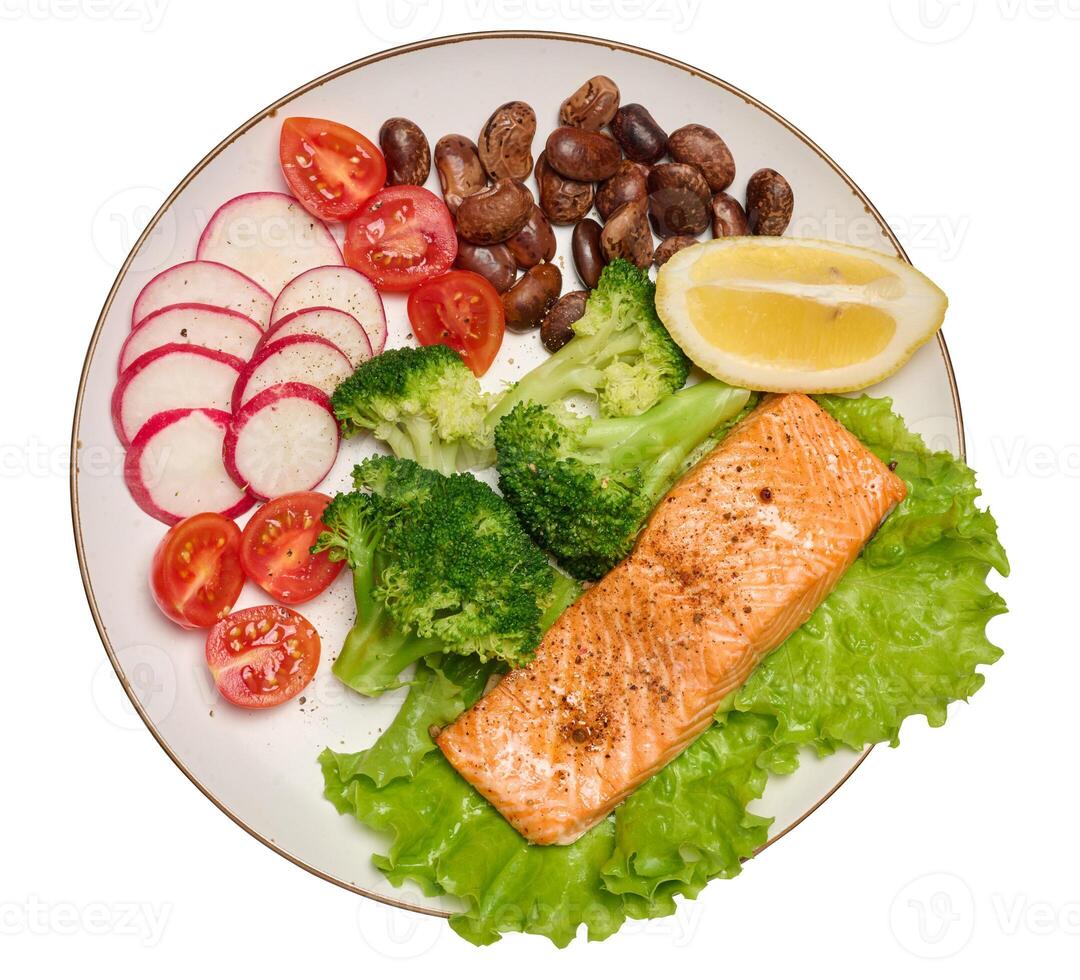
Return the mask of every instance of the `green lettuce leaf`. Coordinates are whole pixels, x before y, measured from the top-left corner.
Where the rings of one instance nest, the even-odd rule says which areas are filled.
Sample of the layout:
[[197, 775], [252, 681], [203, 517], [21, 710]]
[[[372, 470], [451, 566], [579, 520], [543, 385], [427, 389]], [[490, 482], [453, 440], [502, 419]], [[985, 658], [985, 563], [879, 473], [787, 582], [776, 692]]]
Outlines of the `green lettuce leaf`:
[[[479, 697], [491, 668], [473, 658], [447, 657], [456, 673], [452, 681], [437, 667], [422, 664], [398, 718], [407, 717], [413, 726], [392, 724], [371, 749], [353, 755], [325, 750], [320, 757], [326, 796], [341, 813], [351, 813], [368, 827], [391, 835], [388, 853], [374, 857], [374, 863], [395, 886], [410, 879], [427, 895], [451, 894], [463, 900], [464, 911], [451, 917], [450, 925], [469, 941], [481, 945], [496, 941], [502, 932], [517, 931], [542, 934], [561, 947], [571, 942], [583, 922], [591, 939], [603, 939], [615, 932], [624, 919], [621, 899], [603, 888], [598, 869], [611, 854], [615, 820], [609, 818], [569, 847], [530, 846], [437, 752], [427, 733], [428, 725], [444, 723], [462, 711], [463, 696], [470, 703]], [[401, 775], [384, 778], [397, 752], [409, 761], [394, 767]]]
[[378, 788], [396, 779], [415, 776], [424, 757], [437, 749], [430, 735], [430, 728], [446, 725], [478, 699], [490, 674], [494, 672], [495, 663], [479, 664], [475, 659], [452, 655], [436, 655], [419, 664], [404, 703], [393, 721], [371, 748], [355, 753], [334, 753], [337, 777], [343, 784], [360, 775], [366, 776]]
[[734, 712], [720, 719], [678, 758], [635, 792], [616, 811], [615, 851], [602, 869], [606, 889], [625, 898], [627, 914], [638, 919], [675, 913], [675, 895], [695, 896], [710, 879], [738, 875], [743, 861], [766, 843], [770, 819], [751, 814], [746, 807], [763, 793], [767, 774], [757, 761], [768, 747], [775, 722], [769, 718], [749, 713]]
[[322, 753], [326, 795], [340, 811], [389, 836], [388, 853], [373, 860], [393, 884], [413, 880], [427, 893], [456, 895], [464, 905], [450, 925], [472, 943], [488, 944], [507, 931], [537, 932], [563, 947], [585, 923], [590, 939], [601, 939], [617, 930], [623, 919], [671, 914], [676, 895], [694, 896], [712, 878], [733, 876], [766, 839], [770, 821], [748, 810], [764, 789], [769, 774], [795, 771], [801, 745], [826, 754], [845, 744], [857, 750], [875, 741], [896, 742], [903, 719], [921, 713], [934, 725], [944, 723], [948, 703], [971, 696], [983, 683], [976, 667], [994, 662], [1001, 653], [985, 636], [985, 624], [1005, 606], [984, 582], [990, 567], [1007, 574], [1008, 564], [991, 515], [977, 508], [974, 476], [963, 463], [944, 453], [930, 453], [884, 400], [828, 398], [819, 401], [908, 482], [910, 496], [888, 519], [846, 576], [805, 625], [763, 663], [742, 689], [727, 699], [714, 725], [679, 757], [635, 792], [605, 821], [568, 848], [530, 846], [447, 763], [427, 735], [429, 726], [443, 724], [480, 695], [488, 676], [481, 664], [460, 656], [421, 665], [400, 715], [370, 750], [356, 754]]
[[989, 567], [1008, 575], [1008, 565], [993, 518], [974, 504], [979, 494], [971, 469], [947, 453], [929, 453], [919, 436], [909, 433], [884, 399], [823, 397], [821, 403], [908, 483], [909, 495], [885, 523], [844, 578], [804, 626], [763, 662], [737, 695], [736, 708], [776, 717], [776, 745], [810, 745], [822, 756], [843, 745], [858, 750], [876, 741], [897, 744], [901, 722], [909, 716], [923, 714], [933, 727], [945, 723], [948, 703], [971, 697], [984, 682], [976, 667], [995, 662], [1002, 652], [986, 638], [986, 622], [1005, 611], [1004, 602], [985, 585]]

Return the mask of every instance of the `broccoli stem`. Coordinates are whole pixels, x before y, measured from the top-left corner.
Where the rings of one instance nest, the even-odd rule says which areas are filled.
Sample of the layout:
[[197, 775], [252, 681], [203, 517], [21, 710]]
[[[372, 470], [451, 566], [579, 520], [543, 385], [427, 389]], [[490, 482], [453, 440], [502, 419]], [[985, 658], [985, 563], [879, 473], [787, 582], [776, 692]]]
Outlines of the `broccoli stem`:
[[413, 450], [413, 442], [411, 436], [396, 425], [380, 424], [373, 430], [376, 437], [387, 443], [394, 455], [399, 458], [410, 458]]
[[571, 606], [582, 594], [582, 587], [575, 579], [555, 569], [555, 580], [550, 603], [545, 610], [540, 622], [541, 627], [544, 632], [551, 628], [565, 610]]
[[[603, 381], [602, 365], [593, 363], [602, 347], [598, 337], [587, 336], [576, 338], [528, 373], [499, 399], [487, 416], [487, 423], [492, 430], [499, 420], [519, 404], [531, 401], [546, 407], [580, 392], [594, 393]], [[605, 360], [611, 359], [604, 351]]]
[[459, 469], [459, 453], [457, 444], [447, 445], [440, 438], [429, 420], [419, 417], [412, 417], [393, 424], [382, 424], [374, 428], [375, 437], [385, 441], [396, 457], [413, 460], [425, 468], [434, 470], [444, 475], [451, 475]]
[[388, 445], [394, 455], [400, 459], [410, 459], [427, 469], [434, 470], [444, 475], [450, 475], [458, 470], [458, 450], [456, 445], [446, 445], [440, 438], [429, 420], [417, 416], [392, 423], [382, 423], [374, 427], [373, 434]]
[[402, 631], [374, 596], [375, 569], [370, 561], [353, 570], [353, 576], [357, 613], [355, 622], [346, 637], [342, 650], [332, 668], [333, 673], [348, 686], [362, 694], [373, 697], [403, 684], [397, 678], [406, 667], [425, 656], [442, 651], [442, 642], [432, 638], [425, 639]]
[[444, 472], [439, 466], [441, 462], [441, 445], [434, 431], [434, 427], [428, 420], [418, 416], [412, 416], [404, 422], [404, 428], [412, 448], [411, 458], [423, 467]]
[[580, 439], [580, 444], [586, 451], [582, 458], [602, 460], [619, 470], [639, 468], [645, 473], [645, 492], [654, 499], [663, 493], [688, 455], [719, 426], [739, 412], [751, 394], [745, 389], [731, 387], [719, 381], [709, 380], [682, 390], [662, 400], [653, 408], [638, 416], [628, 418], [592, 420]]

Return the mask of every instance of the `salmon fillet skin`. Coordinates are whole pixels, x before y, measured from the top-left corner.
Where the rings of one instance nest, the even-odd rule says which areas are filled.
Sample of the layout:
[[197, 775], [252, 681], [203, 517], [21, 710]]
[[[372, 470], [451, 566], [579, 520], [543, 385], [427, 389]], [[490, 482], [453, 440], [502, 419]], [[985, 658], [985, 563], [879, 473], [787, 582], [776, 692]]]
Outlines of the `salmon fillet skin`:
[[515, 670], [440, 733], [436, 741], [450, 763], [528, 840], [537, 844], [569, 844], [599, 822], [635, 789], [684, 750], [709, 725], [721, 700], [744, 682], [761, 660], [804, 623], [837, 583], [884, 518], [906, 496], [906, 484], [808, 396], [791, 394], [769, 397], [678, 482], [655, 510], [631, 554], [566, 610], [543, 639], [531, 664]]

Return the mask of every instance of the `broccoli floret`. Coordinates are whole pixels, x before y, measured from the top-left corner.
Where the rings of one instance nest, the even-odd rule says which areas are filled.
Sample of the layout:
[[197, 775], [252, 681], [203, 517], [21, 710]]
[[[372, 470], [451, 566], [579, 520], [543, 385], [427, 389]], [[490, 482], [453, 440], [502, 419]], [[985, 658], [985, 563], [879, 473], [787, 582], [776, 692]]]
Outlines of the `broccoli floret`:
[[482, 660], [497, 658], [512, 667], [527, 663], [543, 634], [545, 613], [553, 604], [567, 601], [569, 587], [559, 583], [546, 558], [522, 529], [512, 509], [492, 489], [469, 474], [440, 475], [408, 461], [376, 456], [359, 465], [353, 473], [357, 491], [338, 495], [322, 514], [327, 529], [313, 549], [347, 561], [353, 572], [358, 617], [332, 670], [342, 681], [359, 692], [373, 696], [399, 685], [398, 675], [414, 661], [437, 652], [478, 655]]
[[418, 502], [425, 503], [441, 480], [443, 475], [416, 464], [403, 466], [402, 461], [390, 456], [378, 455], [370, 457], [354, 467], [352, 476], [354, 488], [374, 493], [382, 503], [389, 502], [398, 505], [410, 505]]
[[441, 344], [427, 347], [391, 349], [361, 364], [334, 392], [331, 404], [345, 437], [367, 430], [390, 446], [395, 455], [444, 474], [491, 463], [491, 435], [485, 420], [490, 406], [488, 396], [483, 393], [475, 376], [453, 350]]
[[642, 525], [700, 443], [745, 405], [751, 393], [711, 380], [669, 395], [642, 415], [595, 420], [533, 403], [518, 404], [497, 426], [495, 434], [500, 489], [532, 537], [576, 577], [596, 580], [629, 552]]
[[590, 294], [583, 317], [574, 324], [575, 337], [538, 367], [529, 372], [494, 405], [488, 419], [492, 427], [516, 405], [528, 402], [551, 406], [579, 393], [596, 394], [602, 417], [632, 416], [648, 410], [665, 395], [682, 388], [686, 381], [690, 363], [659, 320], [654, 304], [655, 287], [646, 272], [619, 258], [605, 267], [596, 288]]

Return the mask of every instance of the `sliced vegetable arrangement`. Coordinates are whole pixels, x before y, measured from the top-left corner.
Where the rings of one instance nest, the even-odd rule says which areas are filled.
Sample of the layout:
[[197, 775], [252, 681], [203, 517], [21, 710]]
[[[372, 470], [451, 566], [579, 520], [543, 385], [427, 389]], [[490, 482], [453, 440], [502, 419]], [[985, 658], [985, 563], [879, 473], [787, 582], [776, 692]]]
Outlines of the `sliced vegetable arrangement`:
[[149, 316], [157, 311], [184, 304], [197, 304], [235, 312], [250, 318], [264, 330], [269, 322], [274, 297], [261, 286], [237, 270], [213, 261], [190, 261], [173, 266], [155, 276], [142, 290], [134, 302], [132, 313], [133, 330]]
[[[270, 322], [271, 333], [291, 316], [307, 311], [332, 309], [349, 316], [359, 325], [366, 338], [367, 356], [381, 352], [385, 346], [387, 335], [386, 317], [381, 296], [371, 281], [355, 270], [339, 265], [330, 265], [308, 269], [285, 285], [274, 302]], [[358, 363], [365, 358], [361, 357], [353, 363]]]
[[[478, 378], [491, 368], [507, 330], [539, 329], [544, 345], [560, 354], [492, 405], [482, 428], [473, 418], [462, 427], [428, 395], [428, 408], [391, 418], [380, 408], [356, 428], [378, 429], [409, 458], [434, 460], [440, 472], [490, 464], [496, 422], [518, 402], [554, 403], [577, 393], [597, 397], [605, 414], [635, 415], [684, 383], [688, 363], [656, 318], [649, 278], [629, 265], [648, 266], [654, 253], [650, 226], [681, 241], [705, 228], [697, 212], [744, 214], [728, 193], [735, 162], [720, 136], [703, 126], [685, 126], [668, 137], [641, 105], [621, 105], [616, 83], [597, 75], [568, 98], [536, 164], [540, 203], [525, 183], [533, 169], [537, 115], [525, 102], [508, 102], [491, 113], [476, 143], [458, 134], [441, 138], [433, 153], [443, 199], [419, 185], [433, 169], [430, 143], [416, 124], [399, 116], [385, 121], [376, 144], [346, 123], [295, 116], [282, 121], [278, 161], [291, 194], [261, 190], [233, 197], [214, 211], [197, 243], [195, 259], [160, 272], [141, 291], [132, 308], [132, 333], [121, 351], [112, 415], [123, 445], [150, 442], [162, 458], [181, 442], [192, 487], [176, 492], [185, 475], [174, 462], [158, 487], [150, 466], [128, 467], [133, 496], [151, 515], [171, 523], [213, 505], [231, 513], [252, 498], [310, 490], [331, 468], [338, 446], [317, 398], [286, 385], [305, 385], [331, 396], [346, 378], [384, 350], [389, 332], [381, 293], [408, 292], [408, 318], [417, 343], [454, 349]], [[716, 236], [756, 230], [780, 234], [790, 217], [792, 197], [762, 192], [787, 184], [771, 169], [751, 181], [745, 220], [713, 221]], [[553, 225], [575, 223], [573, 259], [583, 285], [600, 288], [588, 304], [583, 290], [563, 293]], [[194, 439], [195, 418], [166, 427], [154, 416], [179, 409], [224, 413], [231, 417], [219, 443], [207, 427]], [[440, 443], [467, 446], [465, 453], [426, 457], [418, 427], [435, 412]], [[605, 223], [602, 228], [586, 216], [594, 201]], [[231, 497], [221, 473], [238, 486]], [[601, 269], [610, 262], [610, 273], [600, 287]]]
[[[632, 642], [700, 651], [750, 634], [753, 605], [769, 605], [769, 588], [827, 562], [811, 528], [801, 558], [769, 550], [796, 537], [781, 508], [786, 487], [761, 484], [768, 467], [755, 457], [720, 474], [747, 491], [746, 513], [712, 513], [707, 486], [682, 526], [658, 532], [672, 554], [725, 527], [715, 561], [748, 546], [752, 558], [702, 600], [700, 569], [678, 570], [663, 550], [614, 629], [597, 616], [565, 643], [572, 674], [588, 678], [607, 650], [615, 667], [585, 691], [540, 686], [512, 714], [572, 720], [544, 736], [578, 754], [578, 770], [545, 763], [566, 798], [524, 801], [571, 827], [570, 806], [627, 705], [654, 696], [650, 725], [626, 732], [627, 771], [604, 777], [613, 802], [581, 817], [572, 833], [544, 838], [471, 770], [491, 750], [510, 781], [511, 743], [483, 744], [483, 710], [516, 679], [551, 668], [544, 649], [633, 562], [682, 488], [773, 405], [761, 392], [850, 391], [896, 370], [941, 325], [947, 301], [939, 289], [898, 259], [845, 245], [786, 238], [796, 195], [778, 170], [759, 168], [735, 197], [736, 158], [717, 132], [694, 122], [667, 133], [642, 104], [624, 103], [613, 80], [596, 75], [568, 97], [534, 158], [538, 116], [521, 100], [499, 105], [473, 139], [452, 133], [431, 144], [416, 122], [393, 116], [373, 140], [342, 122], [302, 116], [283, 119], [277, 156], [287, 193], [262, 189], [226, 200], [208, 220], [191, 259], [156, 274], [136, 297], [110, 408], [117, 437], [126, 448], [125, 480], [138, 507], [170, 527], [149, 563], [150, 592], [164, 616], [186, 630], [206, 630], [205, 661], [221, 697], [236, 708], [273, 708], [295, 697], [314, 679], [322, 653], [317, 626], [290, 607], [318, 597], [349, 567], [357, 615], [331, 671], [345, 686], [369, 698], [408, 684], [401, 712], [370, 749], [320, 755], [329, 802], [389, 838], [385, 855], [373, 859], [389, 880], [462, 901], [451, 926], [475, 944], [524, 930], [565, 946], [584, 923], [591, 939], [611, 935], [625, 919], [671, 914], [677, 895], [695, 896], [711, 878], [732, 877], [766, 840], [770, 819], [750, 812], [772, 775], [795, 771], [803, 745], [821, 754], [897, 739], [902, 720], [916, 713], [943, 724], [948, 704], [979, 689], [978, 667], [999, 657], [984, 628], [1004, 607], [984, 579], [1009, 567], [968, 468], [947, 454], [929, 452], [884, 400], [795, 397], [860, 454], [850, 469], [795, 489], [848, 506], [837, 494], [892, 490], [831, 580], [823, 574], [753, 662], [710, 702], [709, 664], [688, 660], [660, 677], [633, 661]], [[509, 332], [536, 332], [550, 356], [498, 392], [482, 384]], [[319, 493], [344, 444], [367, 435], [391, 453], [357, 460], [349, 492]], [[554, 226], [573, 225], [571, 253], [580, 288], [565, 291]], [[641, 606], [672, 608], [670, 637], [634, 629]], [[707, 707], [689, 719], [673, 718], [687, 678], [699, 678]], [[798, 451], [777, 429], [760, 448], [762, 460]], [[407, 324], [389, 324], [383, 297], [404, 293]], [[249, 580], [276, 604], [234, 609]], [[677, 748], [653, 768], [637, 760], [664, 737]], [[642, 669], [623, 703], [605, 695]], [[474, 754], [468, 766], [447, 738], [454, 730]], [[387, 344], [398, 327], [419, 345]], [[499, 491], [465, 470], [489, 469]], [[686, 386], [694, 365], [715, 376]], [[443, 196], [422, 187], [434, 167]]]

